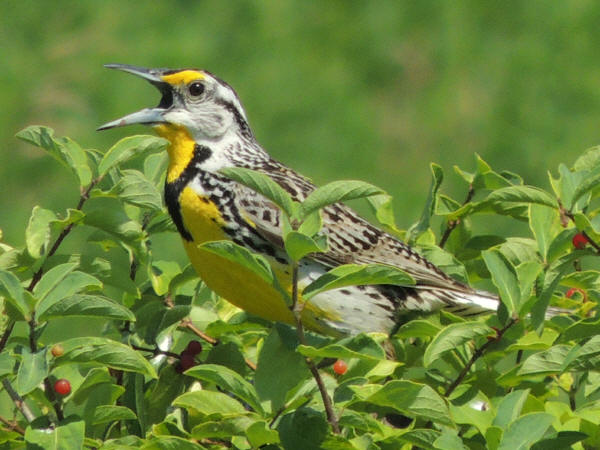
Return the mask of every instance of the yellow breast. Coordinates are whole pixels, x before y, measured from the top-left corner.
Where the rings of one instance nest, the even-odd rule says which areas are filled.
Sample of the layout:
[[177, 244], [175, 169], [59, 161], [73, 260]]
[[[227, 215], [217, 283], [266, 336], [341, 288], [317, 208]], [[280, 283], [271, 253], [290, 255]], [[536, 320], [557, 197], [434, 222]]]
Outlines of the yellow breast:
[[[248, 312], [270, 320], [293, 323], [293, 316], [278, 292], [270, 285], [248, 270], [214, 254], [197, 248], [199, 244], [209, 241], [228, 239], [222, 228], [224, 223], [216, 205], [206, 198], [198, 194], [190, 187], [186, 187], [180, 197], [181, 212], [184, 224], [193, 237], [193, 241], [183, 240], [185, 249], [193, 266], [208, 287], [235, 305]], [[281, 272], [278, 277], [283, 286], [290, 286], [290, 279]]]
[[[210, 241], [230, 239], [224, 230], [226, 224], [217, 206], [207, 197], [187, 185], [176, 200], [179, 205], [171, 205], [179, 209], [184, 228], [192, 236], [191, 240], [183, 239], [184, 247], [193, 266], [206, 285], [220, 296], [247, 312], [269, 320], [294, 324], [293, 315], [278, 291], [249, 270], [217, 255], [198, 248], [200, 244]], [[173, 183], [181, 177], [188, 166], [192, 163], [195, 146], [195, 142], [185, 127], [169, 124], [161, 124], [154, 127], [157, 133], [171, 142], [167, 149], [169, 154], [169, 165], [167, 173], [167, 183]], [[324, 317], [334, 318], [338, 315], [330, 310], [327, 314], [310, 302], [305, 305], [302, 313], [303, 321], [308, 328], [325, 333], [329, 332], [318, 319]], [[273, 260], [272, 265], [280, 285], [291, 294], [291, 278], [288, 268]]]

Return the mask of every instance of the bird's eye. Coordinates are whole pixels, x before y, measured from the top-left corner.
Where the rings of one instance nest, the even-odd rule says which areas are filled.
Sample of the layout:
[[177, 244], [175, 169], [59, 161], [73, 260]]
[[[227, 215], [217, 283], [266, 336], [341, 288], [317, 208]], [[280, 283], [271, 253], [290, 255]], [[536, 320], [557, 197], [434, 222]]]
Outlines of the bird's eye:
[[189, 94], [196, 97], [201, 95], [204, 91], [205, 89], [204, 85], [200, 82], [192, 82], [188, 87]]

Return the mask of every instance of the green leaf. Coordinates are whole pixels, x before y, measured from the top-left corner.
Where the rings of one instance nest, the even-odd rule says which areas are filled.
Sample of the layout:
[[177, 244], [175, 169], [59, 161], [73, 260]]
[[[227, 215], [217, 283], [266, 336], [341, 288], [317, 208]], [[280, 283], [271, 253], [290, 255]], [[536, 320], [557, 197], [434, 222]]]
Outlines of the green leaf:
[[443, 194], [438, 193], [437, 198], [435, 204], [435, 209], [434, 213], [437, 215], [446, 215], [454, 213], [456, 210], [462, 206], [459, 202]]
[[460, 449], [468, 450], [468, 447], [465, 446], [462, 440], [458, 435], [456, 431], [452, 431], [447, 429], [442, 432], [442, 434], [436, 440], [434, 443], [434, 448], [436, 449], [445, 450], [449, 449], [456, 450], [462, 450]]
[[541, 439], [555, 419], [551, 414], [539, 412], [533, 412], [520, 417], [510, 424], [502, 436], [498, 449], [501, 450], [525, 450], [529, 449], [531, 445]]
[[43, 300], [39, 302], [36, 309], [36, 313], [39, 317], [43, 316], [45, 310], [56, 303], [61, 301], [66, 298], [83, 291], [98, 290], [102, 289], [103, 283], [95, 277], [87, 273], [79, 271], [74, 271], [69, 273], [44, 296]]
[[501, 300], [507, 309], [510, 316], [511, 314], [518, 313], [521, 305], [521, 296], [516, 269], [499, 250], [493, 249], [482, 252], [483, 259], [491, 275], [493, 283], [498, 289]]
[[12, 355], [7, 352], [2, 352], [4, 353], [0, 353], [0, 379], [6, 375], [13, 375], [15, 367], [16, 357]]
[[449, 351], [455, 350], [464, 344], [478, 337], [491, 334], [493, 330], [483, 323], [471, 322], [462, 322], [449, 325], [442, 329], [433, 339], [425, 351], [423, 358], [423, 363], [426, 367], [432, 364], [444, 354]]
[[475, 158], [477, 166], [477, 170], [474, 178], [471, 184], [472, 184], [475, 189], [491, 189], [493, 190], [512, 185], [512, 183], [500, 174], [492, 170], [491, 166], [477, 154], [475, 154]]
[[403, 414], [413, 417], [422, 418], [427, 421], [433, 421], [438, 423], [452, 426], [452, 423], [447, 405], [443, 398], [430, 387], [426, 385], [403, 380], [394, 380], [387, 383], [383, 386], [374, 385], [350, 386], [356, 395], [356, 399], [351, 401], [347, 406], [357, 410], [358, 402], [391, 408]]
[[595, 336], [600, 334], [600, 318], [588, 318], [576, 322], [567, 327], [560, 336], [559, 339], [559, 343], [565, 343], [572, 340], [580, 340]]
[[493, 421], [493, 425], [505, 429], [508, 425], [519, 417], [528, 395], [529, 395], [530, 389], [525, 389], [521, 390], [517, 390], [509, 393], [503, 397], [498, 406], [496, 416]]
[[136, 414], [132, 410], [128, 408], [123, 406], [109, 405], [100, 405], [95, 408], [92, 423], [94, 425], [116, 421], [125, 420], [136, 420], [137, 418]]
[[173, 402], [173, 406], [181, 407], [186, 409], [195, 411], [203, 415], [217, 415], [222, 417], [239, 415], [247, 413], [243, 405], [229, 396], [220, 392], [202, 390], [185, 393], [176, 398]]
[[[265, 339], [258, 356], [257, 367], [255, 374], [255, 387], [261, 401], [271, 401], [271, 411], [276, 411], [284, 404], [288, 392], [302, 381], [310, 377], [310, 373], [303, 357], [295, 351], [297, 344], [297, 338], [294, 330], [278, 324]], [[277, 383], [272, 379], [276, 373]]]
[[54, 267], [47, 271], [42, 277], [33, 290], [34, 295], [40, 302], [54, 289], [72, 272], [73, 272], [78, 265], [78, 263], [65, 263]]
[[328, 426], [323, 413], [315, 411], [313, 408], [303, 407], [298, 409], [293, 413], [284, 415], [281, 419], [277, 427], [281, 441], [282, 447], [287, 450], [325, 449], [323, 444], [328, 434]]
[[441, 330], [440, 326], [426, 320], [419, 319], [408, 322], [402, 325], [394, 335], [403, 338], [409, 338], [413, 337], [418, 338], [427, 338], [435, 336]]
[[600, 167], [595, 167], [593, 170], [589, 171], [582, 172], [583, 177], [582, 178], [577, 185], [574, 190], [570, 204], [571, 209], [575, 205], [578, 200], [588, 193], [594, 189], [598, 187], [598, 183], [600, 182]]
[[404, 444], [411, 444], [416, 447], [409, 447], [412, 448], [434, 449], [433, 444], [441, 434], [439, 431], [428, 429], [420, 429], [416, 428], [402, 433], [396, 436], [392, 436], [378, 442], [378, 444], [382, 449], [389, 450], [395, 450], [399, 448]]
[[352, 180], [339, 180], [327, 184], [314, 190], [308, 196], [301, 204], [301, 220], [314, 212], [328, 205], [340, 202], [372, 196], [386, 194], [383, 190], [371, 184], [362, 181]]
[[39, 321], [46, 321], [50, 319], [70, 316], [93, 317], [108, 319], [135, 321], [135, 317], [131, 310], [105, 297], [97, 295], [87, 295], [79, 294], [67, 297], [49, 306], [38, 318]]
[[270, 265], [264, 257], [258, 254], [254, 253], [243, 247], [227, 240], [213, 241], [206, 242], [198, 246], [199, 249], [208, 251], [237, 264], [259, 276], [263, 280], [270, 284], [274, 283], [275, 278]]
[[177, 262], [173, 261], [165, 261], [162, 260], [158, 261], [154, 261], [147, 266], [147, 271], [155, 293], [160, 296], [165, 295], [169, 290], [169, 286], [171, 282], [177, 275], [181, 274], [181, 268]]
[[25, 298], [25, 290], [17, 277], [10, 272], [6, 271], [0, 269], [0, 295], [16, 309], [20, 316], [19, 320], [29, 320], [30, 308]]
[[74, 338], [61, 342], [65, 352], [62, 356], [55, 358], [55, 365], [74, 363], [93, 363], [129, 372], [135, 372], [155, 378], [157, 378], [156, 370], [150, 364], [140, 353], [125, 345], [119, 342], [104, 338], [89, 337]]
[[520, 337], [517, 341], [509, 345], [506, 351], [516, 351], [520, 350], [533, 351], [546, 350], [554, 344], [560, 333], [550, 328], [545, 328], [541, 334], [529, 332]]
[[486, 201], [494, 203], [501, 203], [505, 202], [514, 203], [523, 203], [544, 205], [556, 209], [558, 208], [556, 199], [549, 193], [539, 188], [532, 186], [509, 186], [503, 188], [497, 189], [491, 192], [486, 199]]
[[319, 236], [314, 238], [296, 231], [291, 231], [285, 236], [284, 243], [286, 252], [294, 261], [298, 261], [308, 254], [313, 253], [326, 252], [328, 247], [327, 244], [327, 236]]
[[161, 196], [154, 184], [149, 181], [140, 171], [130, 169], [121, 171], [123, 176], [115, 186], [111, 189], [110, 193], [117, 195], [125, 202], [139, 207], [157, 211], [162, 209], [162, 201]]
[[377, 195], [367, 197], [367, 201], [371, 207], [378, 222], [390, 230], [397, 233], [399, 230], [396, 225], [393, 207], [393, 198], [387, 194]]
[[545, 320], [545, 312], [558, 285], [565, 273], [571, 270], [573, 262], [580, 257], [575, 253], [571, 253], [561, 257], [552, 263], [543, 275], [543, 279], [541, 293], [531, 309], [531, 314], [532, 324], [540, 334]]
[[40, 448], [46, 450], [65, 450], [80, 449], [84, 447], [85, 429], [85, 421], [73, 421], [55, 428], [39, 429], [34, 429], [28, 426], [25, 432], [25, 440], [29, 447], [37, 449]]
[[321, 230], [322, 226], [322, 215], [320, 210], [313, 213], [306, 217], [299, 227], [297, 231], [308, 236], [313, 237]]
[[110, 148], [104, 155], [98, 167], [99, 175], [103, 176], [111, 169], [140, 154], [146, 154], [165, 149], [168, 144], [166, 140], [158, 137], [145, 135], [136, 135], [123, 138]]
[[544, 438], [536, 443], [531, 448], [531, 450], [549, 450], [573, 448], [573, 445], [578, 442], [585, 440], [589, 436], [585, 433], [574, 431], [560, 431]]
[[519, 281], [521, 304], [519, 312], [522, 315], [528, 312], [531, 307], [533, 302], [537, 301], [537, 297], [532, 297], [532, 291], [535, 283], [543, 269], [543, 265], [537, 261], [527, 261], [520, 264], [516, 267], [517, 276]]
[[344, 359], [348, 360], [354, 358], [370, 361], [381, 361], [386, 359], [385, 351], [373, 338], [365, 334], [359, 334], [359, 335], [343, 339], [331, 344], [326, 345], [318, 348], [306, 345], [300, 345], [297, 349], [300, 354], [312, 358], [331, 358]]
[[485, 435], [486, 442], [487, 446], [490, 450], [497, 450], [502, 437], [503, 431], [500, 427], [495, 426], [491, 426], [486, 430]]
[[26, 395], [40, 385], [44, 379], [48, 376], [49, 370], [46, 360], [46, 348], [33, 354], [28, 350], [24, 348], [16, 380], [16, 391], [22, 396]]
[[[468, 282], [468, 278], [466, 270], [464, 266], [455, 256], [436, 245], [421, 245], [420, 252], [422, 256], [450, 276], [467, 284]], [[454, 235], [459, 234], [455, 230]]]
[[194, 367], [184, 372], [188, 375], [201, 380], [214, 383], [224, 390], [236, 396], [245, 402], [257, 412], [261, 414], [264, 414], [261, 404], [254, 387], [237, 373], [230, 369], [224, 366], [209, 364], [203, 364]]
[[222, 168], [220, 172], [227, 177], [244, 185], [255, 191], [271, 201], [276, 205], [289, 217], [293, 217], [296, 208], [291, 197], [280, 185], [267, 175], [253, 170], [239, 167]]
[[86, 401], [102, 385], [108, 385], [112, 384], [114, 380], [110, 374], [107, 368], [103, 367], [101, 368], [93, 368], [87, 373], [84, 380], [74, 392], [72, 399], [76, 404], [80, 404]]
[[407, 243], [412, 243], [424, 232], [430, 227], [430, 220], [434, 213], [436, 208], [437, 193], [443, 180], [443, 169], [439, 165], [432, 163], [430, 167], [432, 174], [432, 179], [427, 199], [423, 211], [419, 220], [415, 225], [411, 226], [407, 232], [406, 239]]
[[75, 142], [69, 138], [65, 137], [59, 138], [54, 138], [54, 132], [51, 128], [40, 126], [30, 126], [16, 134], [18, 138], [44, 149], [55, 159], [60, 163], [72, 171], [77, 176], [81, 186], [87, 186], [91, 182], [92, 174], [85, 151]]
[[130, 219], [123, 208], [123, 206], [118, 200], [109, 198], [101, 199], [93, 199], [88, 202], [83, 224], [97, 228], [114, 237], [119, 241], [123, 240], [126, 244], [137, 246], [142, 237], [143, 233], [140, 224]]
[[581, 155], [577, 158], [573, 166], [574, 170], [578, 171], [591, 170], [596, 168], [596, 166], [600, 166], [600, 146], [596, 146], [588, 149]]
[[169, 159], [167, 152], [162, 152], [160, 153], [152, 154], [147, 156], [144, 160], [144, 164], [143, 171], [146, 178], [152, 182], [155, 186], [160, 184], [160, 182], [164, 175], [165, 175]]
[[280, 442], [279, 433], [275, 430], [270, 428], [266, 422], [262, 421], [257, 421], [248, 426], [245, 431], [246, 436], [250, 444], [254, 448], [260, 448], [268, 444], [275, 444]]
[[554, 233], [552, 231], [552, 226], [554, 222], [558, 217], [557, 211], [552, 208], [536, 204], [531, 204], [529, 207], [529, 226], [537, 242], [539, 251], [544, 261], [546, 261], [549, 246], [554, 237]]
[[[135, 441], [140, 440], [140, 442], [133, 442], [132, 445], [125, 447], [122, 443], [123, 439], [116, 440], [117, 442], [116, 447], [111, 447], [107, 450], [133, 450], [139, 448], [142, 450], [203, 450], [207, 448], [199, 444], [191, 441], [189, 439], [176, 436], [157, 436], [148, 441], [148, 440], [141, 441], [138, 437]], [[132, 434], [126, 437], [133, 437]]]
[[307, 300], [322, 292], [347, 286], [360, 285], [393, 284], [391, 285], [407, 286], [414, 285], [415, 281], [409, 274], [395, 267], [382, 264], [348, 264], [336, 267], [318, 278], [307, 286], [302, 293], [303, 298]]
[[536, 353], [527, 358], [519, 370], [517, 374], [521, 376], [542, 375], [548, 375], [561, 372], [566, 358], [571, 348], [565, 345], [556, 345], [544, 351]]
[[220, 418], [217, 420], [207, 420], [193, 428], [191, 434], [194, 439], [202, 440], [207, 438], [224, 439], [230, 439], [234, 436], [245, 436], [245, 430], [253, 420], [248, 417], [240, 416], [235, 417], [230, 417]]
[[85, 215], [81, 210], [69, 208], [67, 211], [67, 216], [61, 219], [57, 218], [53, 220], [51, 224], [54, 232], [60, 232], [69, 225], [73, 224], [77, 224], [82, 222]]
[[147, 387], [144, 394], [146, 417], [148, 423], [154, 424], [164, 420], [171, 407], [172, 401], [186, 389], [185, 376], [176, 372], [175, 365], [166, 365], [160, 370], [158, 380], [148, 388]]
[[464, 424], [476, 427], [481, 434], [485, 434], [491, 425], [496, 412], [494, 408], [490, 407], [491, 403], [489, 399], [485, 394], [473, 387], [466, 384], [462, 383], [452, 395], [449, 404], [450, 413], [453, 420], [456, 424]]
[[596, 370], [600, 367], [600, 336], [596, 335], [582, 345], [578, 345], [573, 348], [565, 358], [564, 365], [564, 369], [575, 370], [583, 370], [587, 371]]
[[34, 258], [39, 258], [46, 253], [47, 248], [51, 236], [50, 229], [50, 225], [52, 221], [56, 220], [56, 216], [53, 211], [41, 208], [38, 206], [34, 206], [25, 234], [27, 249], [30, 255]]

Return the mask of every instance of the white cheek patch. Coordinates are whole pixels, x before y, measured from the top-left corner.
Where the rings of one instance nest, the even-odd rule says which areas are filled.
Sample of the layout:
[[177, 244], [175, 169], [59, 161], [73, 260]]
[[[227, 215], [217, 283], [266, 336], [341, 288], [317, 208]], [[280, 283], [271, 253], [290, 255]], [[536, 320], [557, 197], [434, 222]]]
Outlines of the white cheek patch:
[[212, 153], [210, 157], [203, 161], [199, 168], [206, 171], [214, 173], [225, 167], [234, 167], [233, 163], [226, 155], [228, 148], [233, 145], [236, 145], [238, 141], [238, 137], [235, 132], [229, 131], [219, 139], [218, 144], [204, 137], [200, 138], [193, 136], [199, 145], [204, 145], [211, 149]]
[[222, 100], [227, 103], [231, 103], [240, 114], [247, 123], [247, 119], [244, 108], [242, 106], [236, 94], [229, 88], [225, 86], [218, 85], [216, 95], [218, 97]]

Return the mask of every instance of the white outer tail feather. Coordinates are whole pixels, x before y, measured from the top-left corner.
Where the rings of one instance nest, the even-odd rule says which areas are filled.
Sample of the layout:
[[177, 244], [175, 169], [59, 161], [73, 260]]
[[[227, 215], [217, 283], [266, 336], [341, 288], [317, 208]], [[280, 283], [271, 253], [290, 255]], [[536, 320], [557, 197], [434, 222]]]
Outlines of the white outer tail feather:
[[[489, 313], [496, 313], [500, 299], [497, 296], [484, 290], [474, 290], [470, 292], [466, 291], [446, 291], [443, 294], [445, 304], [441, 307], [447, 311], [462, 316], [471, 316]], [[546, 311], [546, 320], [561, 314], [569, 313], [569, 310], [557, 307], [549, 306]], [[439, 302], [439, 295], [442, 294], [442, 290], [431, 291], [431, 295], [437, 297]]]

